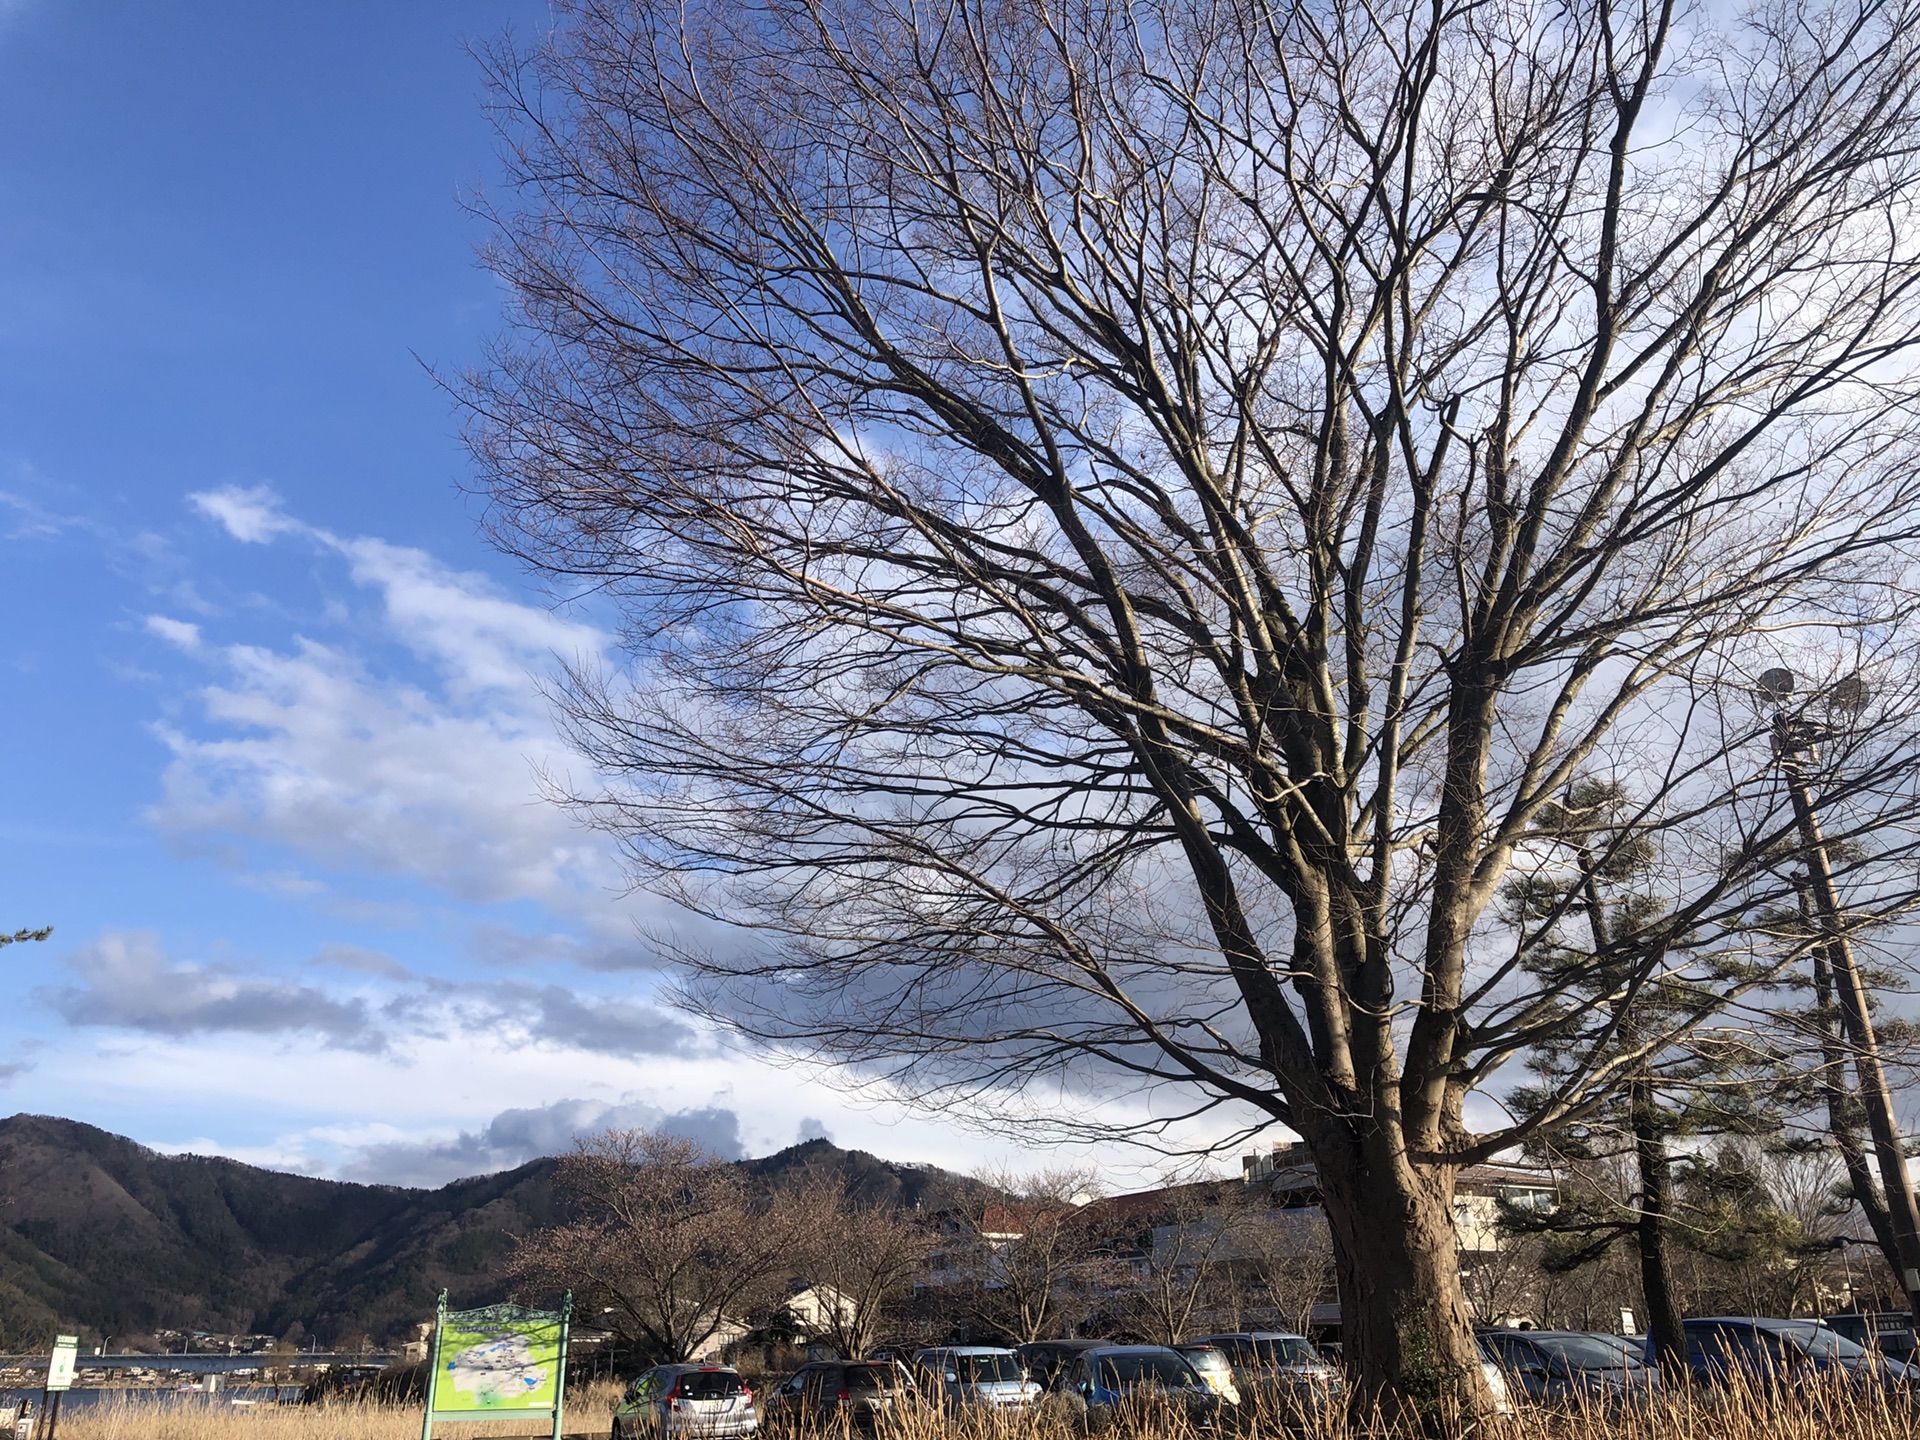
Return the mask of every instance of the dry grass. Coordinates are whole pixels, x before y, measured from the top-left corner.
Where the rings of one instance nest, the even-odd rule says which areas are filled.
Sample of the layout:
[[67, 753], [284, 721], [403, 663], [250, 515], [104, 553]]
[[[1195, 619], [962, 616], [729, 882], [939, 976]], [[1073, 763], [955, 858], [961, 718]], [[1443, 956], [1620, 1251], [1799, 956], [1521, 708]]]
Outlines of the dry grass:
[[[419, 1440], [422, 1419], [420, 1407], [354, 1402], [325, 1405], [238, 1406], [138, 1401], [92, 1407], [59, 1419], [56, 1440]], [[566, 1433], [605, 1437], [609, 1434], [611, 1411], [622, 1387], [606, 1381], [569, 1395], [564, 1418]], [[536, 1420], [436, 1425], [435, 1440], [487, 1440], [491, 1437], [550, 1435]]]
[[[1531, 1409], [1482, 1433], [1502, 1440], [1920, 1440], [1920, 1401], [1904, 1396], [1823, 1390], [1786, 1396], [1713, 1393], [1680, 1397], [1657, 1408], [1565, 1412]], [[418, 1407], [356, 1404], [304, 1407], [218, 1408], [160, 1404], [113, 1406], [73, 1414], [59, 1425], [59, 1440], [416, 1440], [421, 1425]], [[1078, 1440], [1077, 1431], [1044, 1414], [1002, 1423], [972, 1415], [953, 1423], [920, 1411], [882, 1432], [894, 1440]], [[1252, 1440], [1387, 1440], [1389, 1428], [1351, 1425], [1341, 1416], [1307, 1428], [1257, 1422], [1247, 1429]], [[617, 1386], [599, 1383], [570, 1401], [565, 1424], [568, 1434], [606, 1437]], [[449, 1440], [471, 1440], [538, 1433], [528, 1421], [436, 1427]], [[1196, 1440], [1186, 1426], [1176, 1420], [1143, 1427], [1150, 1440]], [[845, 1440], [829, 1431], [820, 1440]]]

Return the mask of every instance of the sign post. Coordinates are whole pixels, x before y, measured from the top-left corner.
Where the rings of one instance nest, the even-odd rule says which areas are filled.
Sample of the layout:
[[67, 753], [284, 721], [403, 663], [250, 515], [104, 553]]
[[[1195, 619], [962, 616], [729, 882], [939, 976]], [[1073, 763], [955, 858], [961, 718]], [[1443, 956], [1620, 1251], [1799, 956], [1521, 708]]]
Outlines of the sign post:
[[550, 1419], [552, 1440], [561, 1440], [565, 1375], [572, 1297], [568, 1291], [559, 1311], [539, 1311], [508, 1303], [463, 1311], [448, 1311], [446, 1291], [441, 1292], [427, 1378], [422, 1440], [431, 1440], [435, 1422], [497, 1420], [515, 1418]]
[[43, 1391], [42, 1413], [45, 1418], [45, 1440], [53, 1440], [63, 1395], [72, 1385], [75, 1374], [78, 1338], [71, 1335], [57, 1335], [50, 1356], [47, 1378]]

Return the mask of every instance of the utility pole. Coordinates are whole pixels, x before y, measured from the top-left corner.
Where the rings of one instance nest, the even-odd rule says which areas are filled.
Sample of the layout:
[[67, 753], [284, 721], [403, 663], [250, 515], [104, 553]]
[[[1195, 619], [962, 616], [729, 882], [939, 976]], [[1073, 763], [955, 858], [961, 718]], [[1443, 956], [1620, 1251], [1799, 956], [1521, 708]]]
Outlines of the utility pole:
[[[1843, 1028], [1851, 1051], [1860, 1099], [1880, 1170], [1882, 1190], [1898, 1257], [1899, 1280], [1920, 1331], [1920, 1216], [1892, 1097], [1881, 1060], [1867, 996], [1846, 933], [1827, 849], [1808, 786], [1806, 759], [1828, 729], [1789, 713], [1785, 704], [1796, 684], [1793, 672], [1777, 667], [1760, 676], [1760, 690], [1775, 702], [1773, 748], [1789, 791], [1808, 872], [1808, 886]], [[1839, 681], [1826, 696], [1829, 710], [1857, 715], [1866, 705], [1869, 693], [1857, 676]]]

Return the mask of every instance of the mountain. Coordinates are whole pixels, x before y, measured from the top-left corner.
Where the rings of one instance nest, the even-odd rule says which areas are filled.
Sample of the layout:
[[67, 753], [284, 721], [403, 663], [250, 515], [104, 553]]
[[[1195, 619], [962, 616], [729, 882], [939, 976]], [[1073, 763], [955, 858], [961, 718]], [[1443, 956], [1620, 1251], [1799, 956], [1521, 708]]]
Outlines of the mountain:
[[[277, 1172], [218, 1157], [160, 1154], [127, 1139], [72, 1120], [23, 1114], [0, 1120], [0, 1351], [43, 1344], [56, 1329], [79, 1332], [86, 1343], [127, 1340], [163, 1329], [310, 1336], [324, 1345], [398, 1342], [430, 1314], [443, 1287], [461, 1307], [505, 1299], [503, 1269], [514, 1239], [558, 1219], [551, 1158], [429, 1190], [358, 1184]], [[864, 1203], [939, 1209], [973, 1195], [978, 1183], [931, 1167], [898, 1164], [816, 1139], [760, 1159], [737, 1162], [754, 1185], [772, 1190], [811, 1179], [833, 1178]]]

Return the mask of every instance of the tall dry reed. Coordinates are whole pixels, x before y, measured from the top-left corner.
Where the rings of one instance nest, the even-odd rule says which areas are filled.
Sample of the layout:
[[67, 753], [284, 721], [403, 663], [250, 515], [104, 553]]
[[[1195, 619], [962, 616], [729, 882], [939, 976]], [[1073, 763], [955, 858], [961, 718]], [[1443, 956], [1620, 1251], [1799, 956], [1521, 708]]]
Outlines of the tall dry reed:
[[[1747, 1388], [1682, 1394], [1654, 1405], [1523, 1409], [1517, 1417], [1482, 1429], [1497, 1440], [1920, 1440], [1920, 1399], [1900, 1393], [1814, 1387], [1767, 1395]], [[251, 1408], [135, 1403], [79, 1411], [59, 1425], [59, 1440], [416, 1440], [421, 1425], [418, 1407], [356, 1403]], [[886, 1440], [1080, 1440], [1081, 1428], [1048, 1410], [1005, 1419], [968, 1413], [956, 1418], [921, 1409], [905, 1412], [881, 1431]], [[1356, 1424], [1340, 1413], [1303, 1422], [1251, 1416], [1226, 1428], [1229, 1435], [1257, 1440], [1396, 1440], [1405, 1433], [1387, 1425]], [[568, 1435], [607, 1437], [617, 1386], [599, 1383], [569, 1401], [566, 1428]], [[453, 1440], [533, 1435], [536, 1426], [523, 1422], [448, 1425], [440, 1433]], [[1177, 1413], [1154, 1417], [1135, 1431], [1144, 1440], [1204, 1440]], [[817, 1440], [845, 1440], [846, 1430], [816, 1432]], [[778, 1440], [809, 1440], [788, 1431]]]

